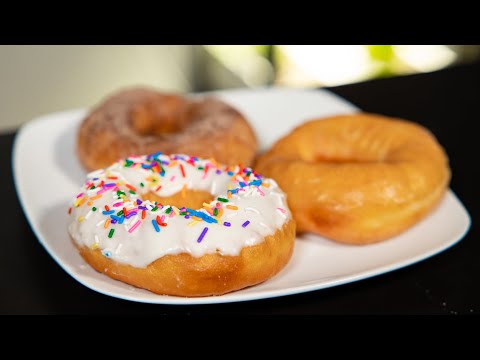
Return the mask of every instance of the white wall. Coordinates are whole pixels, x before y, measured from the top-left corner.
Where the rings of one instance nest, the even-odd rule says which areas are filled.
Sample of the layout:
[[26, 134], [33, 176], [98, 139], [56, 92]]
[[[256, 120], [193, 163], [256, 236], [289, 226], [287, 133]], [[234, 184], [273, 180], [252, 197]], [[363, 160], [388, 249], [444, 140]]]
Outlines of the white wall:
[[179, 92], [186, 92], [190, 90], [190, 80], [192, 76], [192, 46], [0, 46], [0, 132], [14, 129], [26, 121], [43, 114], [51, 112], [94, 105], [104, 96], [124, 86], [139, 84], [151, 85], [161, 89]]

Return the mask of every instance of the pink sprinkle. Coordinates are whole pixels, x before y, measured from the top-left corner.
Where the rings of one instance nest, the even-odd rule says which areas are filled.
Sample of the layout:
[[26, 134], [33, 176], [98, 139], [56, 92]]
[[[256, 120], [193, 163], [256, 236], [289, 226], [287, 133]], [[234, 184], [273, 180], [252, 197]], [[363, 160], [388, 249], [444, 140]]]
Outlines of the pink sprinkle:
[[79, 197], [83, 196], [84, 193], [82, 193], [84, 192], [80, 193], [75, 197], [77, 198], [81, 198]]
[[281, 208], [278, 208], [276, 209], [285, 214], [286, 212], [287, 211]]
[[258, 187], [257, 186], [257, 191], [263, 196], [265, 196], [265, 193]]
[[165, 219], [165, 215], [162, 215], [160, 219], [161, 222], [163, 223]]
[[123, 205], [123, 202], [118, 202], [112, 205], [114, 207], [118, 207]]
[[140, 220], [136, 220], [138, 221], [127, 231], [130, 233], [131, 233], [140, 225], [141, 221]]
[[117, 185], [112, 191], [114, 192], [118, 190], [119, 188]]
[[107, 191], [109, 189], [107, 188], [103, 187], [105, 188], [103, 188], [97, 192], [97, 195], [99, 195]]
[[174, 181], [175, 177], [175, 175], [173, 175], [170, 179], [170, 181]]

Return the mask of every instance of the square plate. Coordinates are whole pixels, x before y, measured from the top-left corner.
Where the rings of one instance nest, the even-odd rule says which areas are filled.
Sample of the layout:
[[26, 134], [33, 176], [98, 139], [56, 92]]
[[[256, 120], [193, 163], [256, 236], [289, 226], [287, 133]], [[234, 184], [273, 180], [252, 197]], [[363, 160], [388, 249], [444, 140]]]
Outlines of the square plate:
[[[337, 243], [312, 234], [302, 236], [297, 239], [292, 260], [278, 275], [261, 284], [221, 296], [211, 297], [187, 298], [157, 295], [112, 279], [95, 271], [84, 262], [71, 243], [67, 231], [67, 218], [68, 201], [77, 191], [83, 182], [86, 174], [77, 159], [75, 148], [77, 129], [87, 110], [73, 110], [40, 117], [24, 125], [16, 137], [13, 154], [13, 168], [16, 188], [25, 213], [39, 241], [64, 270], [85, 286], [104, 294], [123, 299], [140, 302], [164, 304], [200, 304], [244, 301], [295, 294], [339, 285], [381, 274], [421, 261], [446, 249], [457, 243], [468, 231], [470, 224], [469, 213], [450, 189], [438, 208], [422, 221], [401, 235], [384, 242], [365, 246], [354, 246]], [[353, 105], [325, 90], [312, 91], [275, 88], [265, 89], [220, 91], [214, 93], [242, 111], [254, 126], [262, 150], [267, 148], [277, 139], [308, 118], [359, 111]]]

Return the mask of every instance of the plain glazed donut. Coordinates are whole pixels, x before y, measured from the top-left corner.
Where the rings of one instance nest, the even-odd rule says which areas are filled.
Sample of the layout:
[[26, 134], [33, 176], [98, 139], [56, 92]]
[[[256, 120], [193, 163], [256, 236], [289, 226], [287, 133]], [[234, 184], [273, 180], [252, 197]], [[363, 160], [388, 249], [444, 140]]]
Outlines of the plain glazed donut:
[[450, 174], [447, 155], [431, 133], [419, 125], [408, 121], [371, 114], [362, 113], [311, 120], [301, 125], [274, 144], [272, 148], [259, 158], [255, 168], [259, 172], [274, 179], [287, 194], [289, 205], [300, 232], [313, 232], [331, 239], [346, 243], [363, 244], [381, 241], [401, 233], [426, 216], [441, 200], [449, 184]]
[[73, 199], [69, 210], [70, 220], [68, 228], [71, 239], [83, 258], [96, 270], [118, 280], [159, 294], [194, 297], [199, 296], [220, 295], [260, 283], [272, 277], [285, 267], [292, 254], [295, 237], [295, 223], [287, 206], [285, 196], [274, 180], [263, 178], [249, 168], [224, 166], [211, 161], [185, 155], [165, 155], [157, 153], [147, 156], [129, 157], [114, 164], [107, 168], [90, 173], [80, 191]]
[[243, 115], [231, 106], [215, 98], [211, 97], [194, 100], [172, 94], [159, 92], [148, 88], [131, 88], [116, 93], [106, 99], [90, 112], [80, 125], [77, 141], [77, 151], [80, 161], [87, 170], [95, 170], [106, 167], [122, 158], [132, 155], [150, 154], [159, 151], [166, 153], [185, 153], [206, 158], [213, 158], [222, 163], [233, 165], [241, 164], [245, 166], [251, 165], [257, 149], [257, 142], [254, 132]]

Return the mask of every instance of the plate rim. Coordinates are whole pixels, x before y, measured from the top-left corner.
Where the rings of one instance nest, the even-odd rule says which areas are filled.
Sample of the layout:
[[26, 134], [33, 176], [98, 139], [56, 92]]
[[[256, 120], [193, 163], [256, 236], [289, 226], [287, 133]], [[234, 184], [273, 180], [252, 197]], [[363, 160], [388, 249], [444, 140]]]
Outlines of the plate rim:
[[[462, 212], [465, 220], [462, 230], [448, 241], [415, 256], [371, 269], [344, 276], [339, 279], [334, 278], [317, 283], [295, 286], [286, 290], [279, 289], [262, 291], [256, 294], [238, 294], [234, 292], [218, 296], [198, 297], [182, 297], [163, 295], [154, 295], [159, 298], [137, 298], [123, 295], [119, 296], [97, 287], [91, 285], [67, 266], [63, 262], [43, 236], [29, 208], [25, 203], [25, 190], [18, 180], [19, 164], [18, 156], [19, 148], [30, 128], [40, 123], [51, 121], [51, 117], [72, 116], [87, 112], [89, 108], [74, 108], [40, 115], [26, 122], [18, 129], [13, 142], [11, 159], [13, 180], [19, 203], [31, 228], [37, 240], [60, 267], [64, 271], [81, 284], [94, 291], [113, 298], [142, 303], [172, 305], [202, 305], [250, 301], [274, 298], [310, 292], [338, 286], [370, 278], [392, 272], [428, 259], [452, 247], [465, 238], [466, 234], [470, 231], [472, 220], [467, 208], [449, 186], [445, 195], [452, 196]], [[260, 87], [258, 88], [245, 88], [217, 90], [205, 92], [191, 93], [190, 95], [245, 93], [260, 91], [268, 92], [272, 91], [298, 92], [318, 94], [323, 93], [351, 108], [353, 112], [362, 110], [347, 100], [326, 89], [296, 89], [281, 87]], [[119, 281], [110, 278], [113, 281]]]

